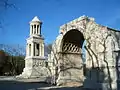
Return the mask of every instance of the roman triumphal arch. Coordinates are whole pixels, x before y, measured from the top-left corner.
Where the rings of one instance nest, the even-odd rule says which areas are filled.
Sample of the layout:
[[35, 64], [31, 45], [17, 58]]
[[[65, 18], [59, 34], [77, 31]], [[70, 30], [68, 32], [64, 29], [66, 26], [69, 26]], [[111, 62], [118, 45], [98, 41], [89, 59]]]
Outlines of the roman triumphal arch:
[[[116, 89], [117, 87], [116, 80], [117, 82], [118, 75], [117, 77], [116, 65], [118, 58], [117, 58], [119, 53], [120, 47], [120, 32], [110, 28], [100, 25], [95, 23], [94, 18], [92, 18], [85, 16], [83, 16], [70, 22], [60, 27], [60, 33], [56, 39], [54, 43], [52, 49], [53, 47], [52, 54], [51, 52], [52, 59], [51, 59], [54, 63], [53, 67], [57, 68], [58, 69], [53, 69], [54, 72], [53, 75], [57, 73], [57, 85], [77, 86], [83, 85], [88, 88], [94, 88], [92, 87], [103, 88], [105, 85], [107, 89], [108, 88]], [[84, 69], [83, 66], [82, 50], [83, 42], [86, 41], [85, 46], [84, 44], [86, 59], [85, 57], [85, 62], [86, 66]], [[85, 75], [83, 74], [83, 70], [85, 71]]]

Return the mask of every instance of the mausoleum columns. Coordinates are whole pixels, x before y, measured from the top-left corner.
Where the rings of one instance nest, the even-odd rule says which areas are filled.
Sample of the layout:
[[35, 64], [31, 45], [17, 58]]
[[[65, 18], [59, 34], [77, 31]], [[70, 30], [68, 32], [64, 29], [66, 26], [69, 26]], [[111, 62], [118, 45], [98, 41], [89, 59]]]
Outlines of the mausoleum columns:
[[32, 35], [32, 25], [30, 25], [30, 35]]
[[26, 46], [26, 54], [27, 58], [29, 56], [33, 57], [31, 56], [40, 56], [44, 57], [44, 43], [42, 42], [35, 42], [31, 41], [33, 42], [28, 42]]
[[42, 49], [41, 53], [42, 51], [42, 55], [40, 56], [44, 56], [44, 45], [43, 42], [41, 47]]
[[32, 48], [31, 52], [32, 52], [31, 56], [34, 56], [34, 43], [31, 44]]
[[31, 56], [31, 44], [29, 44], [29, 56]]
[[31, 24], [30, 25], [30, 35], [40, 35], [41, 30], [40, 32], [41, 29], [40, 26], [41, 28], [40, 23], [33, 23]]
[[39, 44], [39, 55], [42, 56], [42, 53], [41, 55], [42, 52], [41, 51], [42, 47], [41, 49], [41, 44]]

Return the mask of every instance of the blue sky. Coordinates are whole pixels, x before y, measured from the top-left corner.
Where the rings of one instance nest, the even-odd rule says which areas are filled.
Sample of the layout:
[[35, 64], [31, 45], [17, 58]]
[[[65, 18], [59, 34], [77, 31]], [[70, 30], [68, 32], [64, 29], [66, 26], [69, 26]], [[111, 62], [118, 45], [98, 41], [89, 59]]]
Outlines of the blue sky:
[[14, 3], [17, 8], [17, 9], [14, 8], [10, 8], [6, 10], [4, 9], [0, 9], [0, 20], [2, 21], [3, 27], [4, 28], [0, 29], [0, 43], [5, 44], [19, 44], [24, 46], [26, 43], [26, 39], [29, 35], [29, 23], [33, 18], [34, 16], [38, 16], [41, 21], [43, 22], [42, 29], [42, 33], [45, 38], [45, 43], [52, 43], [55, 39], [56, 37], [59, 33], [59, 27], [64, 24], [83, 15], [86, 15], [90, 17], [94, 17], [96, 22], [99, 24], [105, 25], [113, 28], [120, 29], [120, 0], [9, 0], [10, 3]]

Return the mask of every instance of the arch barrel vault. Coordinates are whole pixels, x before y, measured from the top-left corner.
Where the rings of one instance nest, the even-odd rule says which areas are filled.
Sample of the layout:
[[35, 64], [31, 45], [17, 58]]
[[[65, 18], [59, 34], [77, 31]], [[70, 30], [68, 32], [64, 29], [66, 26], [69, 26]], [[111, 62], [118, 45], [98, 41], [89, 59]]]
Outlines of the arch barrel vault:
[[[77, 86], [81, 86], [82, 85], [87, 88], [99, 88], [109, 90], [117, 90], [117, 81], [119, 78], [119, 71], [118, 64], [119, 66], [120, 44], [120, 32], [112, 29], [95, 23], [94, 18], [92, 18], [85, 16], [83, 16], [70, 22], [60, 27], [60, 33], [56, 39], [52, 47], [53, 49], [51, 52], [52, 60], [55, 64], [52, 66], [58, 69], [53, 74], [57, 73], [57, 85]], [[84, 54], [86, 55], [85, 60], [83, 60], [84, 58], [82, 57], [83, 53], [82, 51], [83, 49], [85, 50]], [[86, 42], [83, 46], [83, 42], [86, 41]]]

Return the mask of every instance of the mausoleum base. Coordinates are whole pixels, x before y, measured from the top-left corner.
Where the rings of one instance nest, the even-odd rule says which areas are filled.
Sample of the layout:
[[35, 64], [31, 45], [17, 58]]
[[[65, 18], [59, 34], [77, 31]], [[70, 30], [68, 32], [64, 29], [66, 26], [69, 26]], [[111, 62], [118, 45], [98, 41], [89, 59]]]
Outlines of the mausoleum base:
[[39, 78], [43, 79], [43, 77], [46, 81], [46, 78], [50, 76], [50, 72], [48, 68], [46, 67], [46, 63], [45, 58], [40, 57], [42, 58], [35, 57], [31, 57], [33, 58], [26, 58], [25, 61], [25, 68], [23, 70], [22, 75], [21, 73], [18, 77], [17, 75], [17, 78], [28, 78], [26, 79], [31, 78]]

